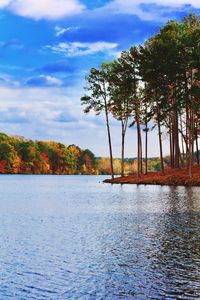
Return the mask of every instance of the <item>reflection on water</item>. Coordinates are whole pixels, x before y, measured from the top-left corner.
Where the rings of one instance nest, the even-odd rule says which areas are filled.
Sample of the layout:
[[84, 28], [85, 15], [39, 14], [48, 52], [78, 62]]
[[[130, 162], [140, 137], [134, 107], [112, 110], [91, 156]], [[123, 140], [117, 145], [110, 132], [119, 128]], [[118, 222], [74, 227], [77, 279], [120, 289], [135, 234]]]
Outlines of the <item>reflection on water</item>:
[[114, 186], [102, 184], [103, 177], [75, 176], [1, 176], [0, 197], [0, 299], [131, 299], [200, 299], [200, 188], [145, 186]]

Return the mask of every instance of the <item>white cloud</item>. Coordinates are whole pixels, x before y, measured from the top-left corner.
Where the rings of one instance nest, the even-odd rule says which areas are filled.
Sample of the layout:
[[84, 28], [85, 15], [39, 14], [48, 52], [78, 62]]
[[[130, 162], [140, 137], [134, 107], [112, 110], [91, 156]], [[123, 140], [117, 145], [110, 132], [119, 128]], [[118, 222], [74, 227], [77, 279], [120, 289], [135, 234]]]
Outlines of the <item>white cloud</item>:
[[17, 86], [16, 87], [20, 85], [21, 84], [17, 81], [13, 79], [13, 77], [7, 74], [2, 74], [1, 72], [0, 77], [0, 85], [6, 86], [5, 85], [11, 86], [9, 85], [13, 86]]
[[89, 43], [85, 43], [77, 42], [67, 43], [63, 42], [53, 46], [48, 45], [44, 48], [49, 49], [55, 53], [59, 54], [63, 54], [65, 56], [78, 56], [91, 55], [100, 52], [104, 52], [112, 55], [114, 51], [115, 52], [118, 45], [117, 43], [101, 42]]
[[0, 0], [0, 8], [4, 8], [7, 9], [20, 16], [36, 19], [36, 20], [43, 19], [47, 19], [54, 20], [63, 18], [68, 16], [73, 15], [80, 13], [84, 10], [85, 7], [78, 1], [80, 0], [40, 0], [42, 1], [34, 0]]
[[10, 0], [0, 0], [0, 8], [4, 8], [6, 6], [10, 3]]
[[195, 8], [200, 8], [200, 1], [198, 0], [162, 0], [162, 2], [161, 2], [158, 0], [149, 1], [151, 0], [145, 0], [144, 3], [146, 2], [149, 3], [155, 3], [159, 5], [163, 5], [176, 7], [180, 7], [184, 5], [191, 5]]
[[63, 83], [63, 81], [55, 77], [51, 76], [40, 75], [42, 76], [42, 77], [46, 79], [47, 83], [47, 84], [57, 86], [61, 86]]
[[[96, 116], [83, 114], [83, 108], [80, 104], [80, 98], [84, 92], [81, 86], [77, 86], [66, 88], [52, 87], [51, 89], [44, 87], [33, 88], [29, 87], [16, 87], [0, 86], [0, 93], [1, 97], [0, 108], [0, 122], [1, 132], [11, 135], [15, 134], [23, 136], [27, 138], [41, 140], [52, 140], [62, 142], [68, 145], [73, 143], [83, 148], [89, 148], [98, 156], [108, 156], [107, 134], [105, 124], [104, 115]], [[114, 156], [119, 158], [121, 150], [121, 143], [119, 122], [111, 120], [111, 128]], [[137, 138], [136, 130], [128, 129], [126, 141], [126, 156], [131, 157], [136, 156], [137, 152], [136, 142]], [[154, 130], [149, 137], [149, 156], [155, 156], [159, 155], [159, 146], [157, 142], [157, 130]], [[165, 153], [168, 153], [168, 144], [165, 140], [164, 147]], [[94, 144], [94, 135], [96, 138]]]
[[75, 31], [79, 29], [79, 27], [78, 26], [74, 27], [70, 27], [64, 28], [59, 26], [55, 26], [55, 33], [57, 37], [58, 37], [64, 34], [65, 32], [70, 31]]
[[[45, 19], [54, 20], [81, 13], [86, 7], [82, 4], [80, 0], [16, 0], [0, 0], [0, 9], [3, 8], [7, 9], [20, 16], [31, 18], [36, 19], [34, 20]], [[112, 13], [121, 13], [138, 15], [142, 19], [147, 19], [161, 18], [160, 13], [164, 12], [168, 12], [168, 9], [180, 9], [186, 5], [190, 5], [196, 9], [200, 9], [200, 0], [136, 0], [114, 0], [97, 10], [108, 10]], [[153, 4], [158, 5], [159, 9], [144, 10], [141, 6], [147, 5], [151, 5]], [[61, 35], [67, 31], [75, 28], [68, 27], [70, 28], [61, 28], [57, 32], [57, 36]], [[161, 7], [166, 7], [162, 10]]]
[[[113, 1], [106, 5], [103, 9], [105, 9], [113, 12], [114, 13], [120, 13], [137, 15], [142, 19], [151, 20], [157, 18], [161, 18], [160, 13], [164, 12], [168, 12], [169, 8], [175, 9], [179, 9], [184, 7], [186, 5], [190, 5], [194, 8], [199, 9], [200, 7], [200, 1], [198, 0], [161, 0], [163, 1], [157, 0], [113, 0]], [[158, 6], [159, 6], [159, 10], [154, 7], [154, 9], [145, 10], [141, 7], [144, 5], [151, 5], [154, 4]], [[163, 9], [160, 8], [163, 7]]]
[[56, 26], [55, 28], [56, 36], [58, 37], [64, 34], [67, 30], [66, 28], [61, 28], [63, 27]]
[[29, 86], [37, 86], [35, 87], [42, 86], [50, 86], [48, 87], [57, 86], [61, 86], [63, 85], [63, 81], [60, 79], [52, 76], [46, 75], [39, 75], [39, 76], [28, 78], [30, 79], [26, 80], [25, 84]]

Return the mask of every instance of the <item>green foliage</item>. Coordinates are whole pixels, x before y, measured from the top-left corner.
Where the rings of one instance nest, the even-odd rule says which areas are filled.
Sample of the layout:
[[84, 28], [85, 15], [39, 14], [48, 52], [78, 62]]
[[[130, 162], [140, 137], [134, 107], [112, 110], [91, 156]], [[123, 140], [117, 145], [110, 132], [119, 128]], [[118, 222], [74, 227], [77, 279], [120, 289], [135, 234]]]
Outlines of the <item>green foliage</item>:
[[100, 114], [103, 110], [107, 109], [109, 102], [107, 98], [108, 94], [108, 88], [107, 84], [108, 80], [108, 65], [104, 62], [101, 66], [100, 70], [93, 68], [90, 70], [90, 74], [86, 77], [86, 85], [85, 90], [90, 94], [84, 95], [81, 99], [81, 104], [85, 106], [84, 113], [89, 113], [92, 109], [97, 115]]
[[[154, 167], [154, 169], [161, 170], [164, 175], [163, 145], [162, 147], [163, 135], [163, 130], [168, 135], [170, 147], [170, 159], [172, 168], [180, 168], [180, 162], [184, 166], [184, 153], [187, 153], [187, 164], [189, 167], [191, 177], [191, 167], [193, 163], [194, 143], [198, 149], [200, 130], [200, 20], [198, 16], [191, 14], [187, 17], [183, 18], [182, 22], [170, 21], [160, 29], [159, 33], [149, 39], [141, 46], [133, 47], [128, 51], [123, 51], [118, 59], [102, 65], [100, 69], [92, 68], [89, 75], [86, 79], [87, 85], [86, 89], [90, 93], [81, 98], [82, 105], [85, 105], [86, 114], [92, 110], [97, 114], [101, 113], [104, 109], [106, 116], [107, 128], [109, 112], [117, 120], [121, 122], [121, 146], [122, 177], [125, 169], [124, 150], [125, 136], [128, 123], [132, 117], [130, 127], [137, 125], [138, 168], [138, 176], [141, 176], [142, 162], [142, 156], [145, 148], [145, 157], [147, 162], [148, 136], [149, 129], [158, 128], [158, 135], [160, 151], [160, 159]], [[145, 133], [145, 147], [142, 147], [141, 127]], [[110, 128], [108, 128], [109, 146], [111, 148]], [[112, 151], [110, 151], [110, 158], [112, 166]], [[109, 166], [104, 169], [108, 170]], [[147, 170], [147, 163], [145, 167]]]

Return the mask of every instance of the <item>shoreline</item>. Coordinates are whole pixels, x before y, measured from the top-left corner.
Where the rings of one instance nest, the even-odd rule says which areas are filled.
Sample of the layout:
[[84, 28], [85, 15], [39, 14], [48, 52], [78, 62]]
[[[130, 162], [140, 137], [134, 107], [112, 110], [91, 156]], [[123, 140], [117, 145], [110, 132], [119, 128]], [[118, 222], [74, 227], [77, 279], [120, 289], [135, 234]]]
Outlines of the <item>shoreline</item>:
[[193, 176], [191, 179], [188, 175], [188, 171], [186, 168], [182, 169], [166, 169], [165, 171], [165, 175], [163, 175], [159, 172], [150, 172], [146, 175], [142, 174], [140, 178], [137, 177], [137, 174], [131, 175], [129, 176], [119, 177], [112, 179], [107, 179], [103, 181], [104, 183], [117, 184], [128, 184], [147, 185], [151, 185], [172, 186], [200, 186], [200, 166], [194, 166], [192, 170]]

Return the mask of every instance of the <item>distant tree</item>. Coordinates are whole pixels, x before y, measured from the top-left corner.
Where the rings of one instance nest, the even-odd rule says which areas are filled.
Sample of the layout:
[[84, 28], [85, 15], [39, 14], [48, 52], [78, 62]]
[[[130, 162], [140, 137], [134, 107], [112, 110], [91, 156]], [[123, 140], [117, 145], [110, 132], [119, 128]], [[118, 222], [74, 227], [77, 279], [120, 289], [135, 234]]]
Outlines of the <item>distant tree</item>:
[[8, 143], [4, 141], [2, 142], [0, 142], [0, 158], [1, 166], [4, 166], [4, 168], [2, 168], [2, 173], [14, 173], [12, 169], [16, 158], [17, 156], [17, 154], [13, 146]]

